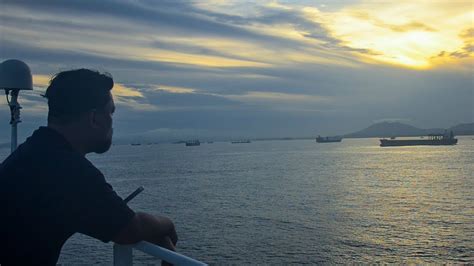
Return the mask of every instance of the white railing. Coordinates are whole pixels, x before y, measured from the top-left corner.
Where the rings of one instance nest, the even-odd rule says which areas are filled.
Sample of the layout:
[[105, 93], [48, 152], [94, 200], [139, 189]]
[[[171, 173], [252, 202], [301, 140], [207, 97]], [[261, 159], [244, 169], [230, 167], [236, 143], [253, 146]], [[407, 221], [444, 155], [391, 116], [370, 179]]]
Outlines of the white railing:
[[133, 266], [133, 249], [139, 250], [145, 253], [166, 261], [175, 265], [198, 266], [208, 265], [204, 263], [183, 255], [144, 241], [135, 244], [129, 245], [122, 245], [114, 244], [113, 251], [114, 255], [114, 266]]

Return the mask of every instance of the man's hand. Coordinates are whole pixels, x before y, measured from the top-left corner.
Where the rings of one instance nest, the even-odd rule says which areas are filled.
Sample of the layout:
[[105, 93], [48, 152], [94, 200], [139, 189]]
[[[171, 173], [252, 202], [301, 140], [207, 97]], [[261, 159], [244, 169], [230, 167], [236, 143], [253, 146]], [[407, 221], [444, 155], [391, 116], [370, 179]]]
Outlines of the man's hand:
[[152, 237], [145, 241], [148, 241], [166, 248], [173, 250], [175, 250], [175, 246], [178, 240], [178, 237], [173, 222], [169, 218], [161, 216], [154, 217], [145, 213], [145, 218], [141, 218], [150, 224], [146, 225], [151, 228], [151, 230], [155, 232]]
[[147, 241], [174, 251], [178, 239], [174, 224], [169, 218], [160, 216], [156, 217], [146, 213], [137, 212], [131, 222], [112, 240], [116, 243], [121, 244], [133, 244], [142, 241]]

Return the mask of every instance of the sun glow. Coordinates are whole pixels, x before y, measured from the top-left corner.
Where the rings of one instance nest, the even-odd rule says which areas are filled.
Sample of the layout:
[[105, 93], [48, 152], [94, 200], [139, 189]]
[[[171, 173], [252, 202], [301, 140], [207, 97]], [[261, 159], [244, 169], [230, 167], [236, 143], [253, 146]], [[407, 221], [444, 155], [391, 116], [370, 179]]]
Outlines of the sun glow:
[[39, 87], [44, 87], [44, 88], [49, 86], [49, 81], [50, 83], [51, 76], [45, 75], [40, 75], [36, 74], [32, 76], [34, 86]]
[[357, 49], [364, 49], [369, 52], [359, 55], [365, 61], [377, 61], [412, 68], [420, 69], [433, 68], [440, 60], [435, 59], [441, 54], [448, 56], [462, 53], [464, 57], [472, 57], [473, 53], [464, 47], [469, 47], [470, 41], [462, 36], [462, 32], [474, 27], [474, 10], [472, 2], [453, 2], [449, 5], [445, 3], [440, 4], [435, 1], [423, 1], [417, 2], [397, 1], [396, 4], [364, 4], [347, 8], [332, 14], [317, 13], [319, 18], [335, 37], [341, 40], [344, 45]]

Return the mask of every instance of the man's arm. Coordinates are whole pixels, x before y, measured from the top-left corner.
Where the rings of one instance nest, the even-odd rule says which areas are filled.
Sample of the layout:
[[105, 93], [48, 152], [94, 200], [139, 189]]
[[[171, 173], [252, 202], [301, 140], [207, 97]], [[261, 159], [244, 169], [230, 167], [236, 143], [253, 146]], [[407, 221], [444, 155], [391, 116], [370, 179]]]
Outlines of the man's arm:
[[147, 241], [171, 250], [175, 250], [175, 246], [178, 239], [173, 222], [169, 218], [158, 216], [158, 217], [142, 212], [137, 212], [130, 222], [111, 240], [118, 244], [133, 244], [142, 241]]

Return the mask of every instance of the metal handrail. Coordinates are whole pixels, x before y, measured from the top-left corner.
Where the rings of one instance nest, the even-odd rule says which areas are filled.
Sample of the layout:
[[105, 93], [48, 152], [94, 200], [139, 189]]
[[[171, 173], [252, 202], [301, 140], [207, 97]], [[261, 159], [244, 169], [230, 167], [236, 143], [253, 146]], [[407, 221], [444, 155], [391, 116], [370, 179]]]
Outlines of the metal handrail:
[[145, 253], [166, 261], [175, 265], [203, 266], [207, 264], [181, 254], [172, 251], [158, 246], [151, 243], [144, 241], [142, 241], [135, 244], [129, 245], [122, 245], [114, 244], [114, 266], [129, 266], [133, 265], [133, 249], [139, 250]]

